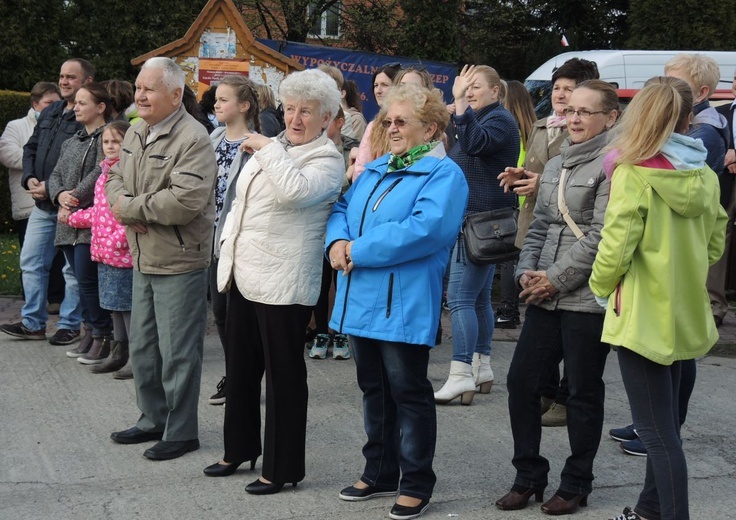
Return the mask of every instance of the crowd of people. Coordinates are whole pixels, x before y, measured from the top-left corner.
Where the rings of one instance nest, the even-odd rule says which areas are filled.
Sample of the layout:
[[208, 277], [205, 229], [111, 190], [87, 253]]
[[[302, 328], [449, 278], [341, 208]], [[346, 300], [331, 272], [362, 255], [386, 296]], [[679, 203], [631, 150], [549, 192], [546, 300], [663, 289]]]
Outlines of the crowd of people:
[[[134, 381], [140, 415], [134, 425], [110, 435], [120, 445], [158, 441], [143, 453], [150, 460], [172, 460], [199, 448], [198, 414], [208, 301], [225, 358], [224, 375], [209, 403], [225, 406], [222, 459], [203, 469], [208, 477], [226, 477], [262, 458], [260, 476], [244, 489], [251, 495], [275, 494], [304, 480], [308, 397], [306, 347], [309, 359], [354, 359], [365, 423], [364, 468], [356, 482], [338, 492], [345, 502], [393, 496], [390, 519], [415, 519], [428, 509], [437, 479], [433, 466], [437, 434], [437, 404], [471, 404], [476, 394], [489, 394], [496, 379], [491, 365], [493, 328], [523, 326], [506, 379], [515, 475], [510, 491], [495, 502], [499, 510], [517, 510], [544, 499], [550, 465], [540, 452], [542, 426], [566, 426], [571, 447], [556, 490], [540, 509], [548, 515], [566, 515], [586, 506], [593, 487], [593, 465], [602, 434], [605, 390], [603, 373], [610, 348], [616, 349], [633, 423], [610, 431], [627, 452], [648, 455], [643, 487], [635, 508], [626, 508], [616, 520], [688, 519], [687, 469], [679, 433], [695, 382], [695, 358], [709, 351], [724, 317], [726, 222], [734, 210], [732, 174], [735, 170], [733, 105], [717, 110], [707, 103], [720, 77], [717, 63], [703, 55], [678, 55], [638, 93], [623, 115], [613, 86], [599, 79], [595, 63], [574, 58], [553, 72], [552, 114], [537, 121], [530, 95], [519, 82], [504, 81], [491, 66], [466, 64], [456, 77], [448, 105], [424, 68], [392, 64], [374, 70], [373, 94], [380, 110], [370, 123], [362, 115], [356, 87], [333, 66], [294, 72], [279, 84], [278, 105], [270, 87], [238, 75], [227, 76], [197, 101], [177, 63], [169, 58], [150, 58], [134, 81], [95, 81], [94, 66], [77, 57], [62, 63], [58, 85], [40, 82], [32, 89], [29, 115], [8, 125], [0, 140], [0, 160], [9, 167], [14, 219], [20, 232], [24, 303], [21, 322], [1, 325], [0, 330], [14, 337], [72, 346], [65, 354], [96, 372]], [[467, 254], [462, 226], [467, 215], [505, 208], [517, 208], [519, 261], [476, 265]], [[452, 359], [447, 381], [435, 392], [427, 376], [431, 348], [441, 342], [440, 318], [445, 294], [452, 325]], [[56, 333], [45, 336], [56, 261], [65, 281]], [[504, 302], [494, 315], [490, 291], [498, 266]], [[265, 376], [265, 420], [261, 431], [261, 390]], [[519, 302], [527, 303], [522, 325]]]

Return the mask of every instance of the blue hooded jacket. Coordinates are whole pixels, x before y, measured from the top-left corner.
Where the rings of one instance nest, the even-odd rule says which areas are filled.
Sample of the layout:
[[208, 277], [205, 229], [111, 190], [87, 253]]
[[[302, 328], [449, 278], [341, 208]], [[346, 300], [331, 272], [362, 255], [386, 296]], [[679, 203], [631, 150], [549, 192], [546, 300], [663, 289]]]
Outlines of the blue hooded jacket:
[[366, 165], [366, 169], [340, 200], [335, 204], [327, 225], [326, 253], [334, 242], [342, 239], [352, 241], [351, 256], [355, 268], [346, 276], [338, 272], [337, 291], [330, 326], [341, 333], [386, 341], [433, 346], [441, 311], [442, 279], [452, 246], [457, 238], [468, 197], [468, 187], [462, 169], [446, 155], [441, 142], [424, 157], [407, 168], [387, 173], [389, 154], [385, 155]]
[[720, 176], [724, 168], [725, 156], [729, 144], [728, 123], [724, 116], [719, 113], [706, 100], [693, 107], [694, 118], [691, 129], [687, 135], [695, 139], [701, 139], [707, 151], [706, 164]]

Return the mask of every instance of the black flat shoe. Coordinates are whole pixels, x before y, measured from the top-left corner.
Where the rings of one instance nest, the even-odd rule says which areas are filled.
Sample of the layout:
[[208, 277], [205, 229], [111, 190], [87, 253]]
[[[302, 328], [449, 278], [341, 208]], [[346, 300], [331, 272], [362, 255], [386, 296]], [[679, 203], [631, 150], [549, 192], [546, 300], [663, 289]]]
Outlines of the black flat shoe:
[[398, 489], [388, 489], [369, 486], [365, 488], [358, 488], [354, 486], [349, 486], [341, 490], [339, 494], [339, 498], [346, 501], [364, 501], [372, 498], [394, 496], [396, 495]]
[[421, 516], [428, 508], [430, 504], [429, 499], [423, 499], [418, 505], [413, 507], [396, 504], [391, 508], [389, 515], [390, 518], [396, 520], [410, 520]]
[[[203, 470], [204, 474], [211, 477], [225, 477], [234, 474], [240, 465], [247, 461], [224, 464], [218, 462], [207, 467]], [[256, 459], [250, 460], [250, 470], [255, 469]]]
[[[245, 487], [245, 491], [250, 494], [255, 495], [264, 495], [275, 494], [281, 491], [285, 483], [268, 483], [263, 481], [259, 479], [249, 484]], [[296, 487], [298, 483], [293, 482], [291, 487]]]
[[126, 430], [112, 433], [110, 438], [114, 441], [121, 444], [136, 444], [156, 440], [161, 440], [164, 432], [148, 432], [141, 430], [135, 426], [134, 426]]
[[193, 440], [183, 441], [161, 441], [152, 447], [145, 451], [143, 455], [150, 460], [171, 460], [180, 457], [189, 452], [199, 449], [200, 445], [198, 438]]

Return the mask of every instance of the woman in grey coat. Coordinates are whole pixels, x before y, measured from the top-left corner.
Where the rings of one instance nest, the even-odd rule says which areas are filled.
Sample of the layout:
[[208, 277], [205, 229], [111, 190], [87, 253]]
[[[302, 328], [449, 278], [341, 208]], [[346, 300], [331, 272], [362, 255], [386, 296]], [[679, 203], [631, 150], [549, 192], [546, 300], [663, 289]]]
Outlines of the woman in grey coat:
[[614, 124], [619, 113], [617, 95], [608, 83], [598, 80], [581, 82], [573, 91], [565, 111], [569, 136], [561, 146], [561, 154], [548, 162], [541, 177], [533, 220], [525, 239], [515, 277], [529, 306], [508, 375], [509, 407], [514, 444], [513, 464], [517, 471], [511, 491], [495, 503], [500, 510], [524, 509], [533, 494], [540, 503], [548, 481], [549, 462], [539, 454], [541, 435], [540, 391], [560, 357], [564, 358], [570, 389], [568, 402], [568, 429], [571, 451], [563, 470], [558, 490], [542, 507], [543, 512], [554, 515], [569, 514], [586, 505], [593, 481], [592, 465], [600, 441], [603, 419], [604, 387], [602, 376], [609, 347], [600, 341], [604, 316], [587, 284], [597, 250], [609, 192], [609, 182], [602, 168], [608, 129]]
[[91, 83], [83, 86], [76, 94], [74, 109], [76, 120], [85, 127], [63, 143], [59, 159], [49, 179], [48, 191], [52, 202], [59, 206], [55, 245], [61, 248], [79, 284], [80, 296], [85, 332], [79, 346], [67, 352], [67, 356], [77, 358], [80, 363], [91, 365], [101, 363], [109, 354], [109, 338], [112, 328], [110, 312], [101, 308], [99, 301], [97, 263], [92, 261], [90, 251], [91, 229], [76, 229], [66, 224], [71, 211], [92, 206], [94, 185], [101, 172], [100, 164], [104, 157], [102, 150], [102, 130], [112, 111], [112, 103], [106, 89], [98, 83]]

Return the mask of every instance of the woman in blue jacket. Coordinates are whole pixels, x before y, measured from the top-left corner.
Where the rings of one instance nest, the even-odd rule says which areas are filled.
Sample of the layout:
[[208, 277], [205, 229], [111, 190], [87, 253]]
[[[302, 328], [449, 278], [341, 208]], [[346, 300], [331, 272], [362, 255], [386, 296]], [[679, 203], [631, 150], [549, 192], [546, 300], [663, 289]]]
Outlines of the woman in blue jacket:
[[447, 123], [446, 109], [440, 93], [414, 85], [402, 85], [393, 88], [377, 120], [387, 129], [391, 152], [368, 164], [364, 172], [334, 207], [327, 226], [326, 250], [333, 269], [341, 270], [330, 327], [348, 335], [363, 399], [367, 442], [364, 447], [365, 468], [358, 482], [340, 491], [340, 499], [352, 501], [399, 494], [389, 516], [394, 519], [416, 518], [427, 509], [436, 479], [432, 467], [436, 436], [436, 416], [432, 387], [427, 377], [429, 353], [434, 342], [440, 314], [443, 273], [450, 250], [458, 233], [468, 194], [468, 187], [461, 170], [446, 154], [440, 139]]

